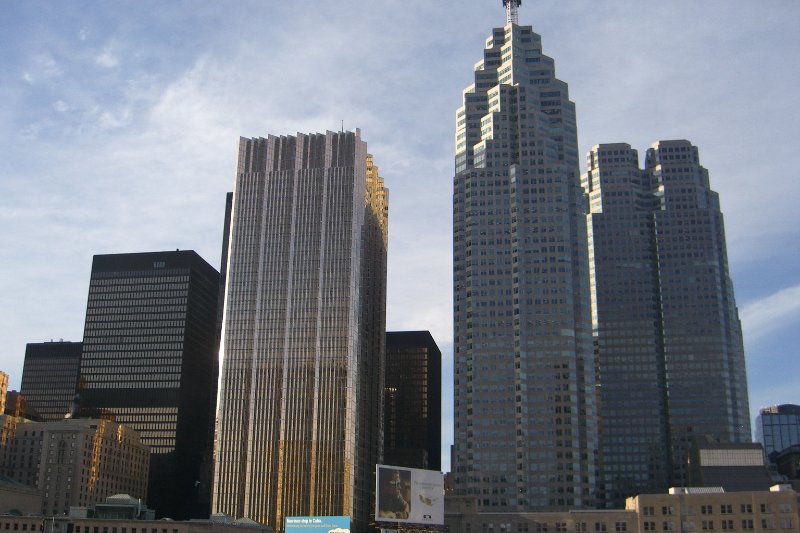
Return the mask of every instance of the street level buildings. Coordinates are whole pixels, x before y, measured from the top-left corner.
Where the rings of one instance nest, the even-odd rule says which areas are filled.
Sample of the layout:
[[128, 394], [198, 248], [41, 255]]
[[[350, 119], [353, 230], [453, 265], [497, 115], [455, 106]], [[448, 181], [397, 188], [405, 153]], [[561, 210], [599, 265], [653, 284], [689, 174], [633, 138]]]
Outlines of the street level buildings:
[[196, 516], [201, 465], [208, 438], [214, 382], [217, 345], [215, 332], [219, 273], [192, 250], [124, 254], [96, 255], [93, 260], [85, 323], [79, 385], [79, 398], [82, 416], [107, 417], [138, 431], [151, 452], [148, 504], [162, 516], [179, 519]]
[[490, 532], [555, 533], [646, 533], [650, 532], [679, 533], [712, 532], [777, 533], [795, 533], [799, 531], [798, 520], [797, 493], [786, 485], [774, 485], [767, 490], [759, 491], [727, 492], [719, 487], [672, 488], [662, 493], [637, 495], [627, 499], [623, 508], [611, 510], [574, 510], [550, 512], [504, 513], [499, 511], [477, 513], [475, 501], [459, 496], [446, 507], [445, 521], [451, 532], [466, 533]]
[[644, 169], [639, 168], [638, 152], [625, 143], [596, 145], [587, 156], [587, 173], [581, 178], [590, 201], [589, 230], [593, 328], [598, 361], [598, 389], [600, 393], [603, 496], [608, 505], [620, 506], [628, 495], [687, 485], [687, 462], [693, 438], [709, 434], [713, 439], [735, 443], [750, 442], [750, 425], [742, 334], [729, 273], [723, 221], [718, 195], [710, 187], [708, 172], [700, 163], [698, 149], [686, 140], [658, 141], [646, 152]]
[[429, 331], [398, 331], [386, 333], [386, 357], [384, 415], [384, 464], [419, 469], [439, 471], [441, 467], [441, 352]]
[[[7, 441], [3, 468], [7, 477], [35, 488], [41, 493], [41, 508], [38, 512], [45, 516], [64, 515], [74, 506], [85, 506], [100, 502], [110, 495], [125, 492], [142, 499], [146, 498], [149, 462], [149, 449], [141, 441], [138, 432], [111, 421], [94, 419], [68, 419], [51, 422], [21, 422], [16, 424], [14, 435]], [[11, 418], [1, 414], [0, 418]]]
[[368, 527], [375, 468], [381, 457], [384, 373], [386, 256], [388, 193], [358, 130], [349, 132], [241, 139], [233, 201], [215, 459], [213, 511], [251, 519], [282, 531], [285, 516], [351, 516], [353, 531], [364, 531]]
[[73, 412], [82, 348], [82, 342], [51, 342], [27, 343], [20, 389], [20, 394], [24, 397], [28, 407], [34, 410], [42, 421], [51, 421], [63, 419]]
[[474, 82], [463, 91], [463, 104], [456, 112], [455, 171], [453, 195], [454, 243], [454, 465], [456, 494], [475, 497], [480, 510], [509, 512], [593, 507], [595, 503], [598, 438], [594, 359], [591, 330], [585, 195], [580, 185], [575, 108], [566, 83], [556, 77], [554, 60], [543, 53], [541, 37], [529, 27], [516, 24], [516, 9], [509, 9], [508, 24], [493, 30], [474, 69]]

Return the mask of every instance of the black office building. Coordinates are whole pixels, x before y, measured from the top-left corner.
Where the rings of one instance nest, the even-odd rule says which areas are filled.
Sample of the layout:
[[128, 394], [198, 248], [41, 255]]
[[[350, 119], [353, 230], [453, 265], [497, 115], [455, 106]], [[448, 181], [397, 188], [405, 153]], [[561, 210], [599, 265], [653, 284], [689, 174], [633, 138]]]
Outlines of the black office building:
[[216, 331], [219, 273], [193, 251], [97, 255], [93, 260], [80, 369], [79, 395], [82, 415], [108, 417], [139, 431], [143, 442], [152, 448], [147, 506], [157, 510], [158, 516], [182, 519], [199, 516], [201, 465], [208, 438], [209, 418], [213, 417], [212, 396], [215, 389]]
[[82, 348], [82, 342], [51, 342], [27, 344], [20, 389], [20, 393], [25, 400], [29, 409], [35, 411], [37, 418], [43, 421], [53, 421], [63, 419], [72, 412]]
[[384, 464], [440, 471], [441, 464], [441, 353], [429, 331], [405, 331], [401, 332], [386, 332], [386, 349], [384, 423]]

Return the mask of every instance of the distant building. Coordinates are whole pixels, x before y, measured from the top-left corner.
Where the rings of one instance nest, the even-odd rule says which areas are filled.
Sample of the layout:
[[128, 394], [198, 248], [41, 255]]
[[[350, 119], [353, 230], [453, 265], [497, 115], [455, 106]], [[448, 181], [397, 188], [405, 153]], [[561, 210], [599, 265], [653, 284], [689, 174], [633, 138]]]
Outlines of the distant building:
[[759, 414], [756, 419], [756, 440], [764, 446], [764, 452], [769, 460], [773, 461], [774, 455], [792, 446], [800, 445], [800, 406], [791, 404], [783, 404], [760, 409]]
[[667, 494], [646, 494], [626, 499], [626, 508], [637, 511], [638, 523], [635, 532], [668, 532], [721, 531], [768, 532], [772, 531], [799, 532], [797, 493], [786, 485], [775, 485], [765, 491], [728, 492], [718, 487], [692, 488], [671, 488]]
[[372, 510], [375, 466], [381, 456], [385, 332], [386, 264], [388, 192], [359, 131], [240, 139], [231, 231], [225, 310], [225, 332], [215, 456], [213, 510], [234, 516], [244, 516], [282, 530], [285, 516], [351, 515], [353, 531], [366, 531]]
[[581, 177], [591, 207], [587, 219], [589, 235], [593, 322], [601, 414], [600, 441], [603, 501], [610, 507], [621, 506], [627, 496], [687, 484], [686, 459], [693, 436], [709, 433], [717, 439], [733, 442], [750, 442], [750, 424], [742, 334], [728, 268], [724, 226], [717, 193], [711, 189], [707, 170], [700, 165], [697, 147], [682, 139], [656, 142], [646, 151], [645, 168], [640, 170], [638, 152], [625, 143], [595, 145], [587, 155], [587, 172]]
[[9, 460], [10, 459], [11, 447], [19, 425], [29, 423], [30, 421], [22, 417], [6, 414], [0, 414], [0, 475], [7, 476], [11, 476], [15, 481], [24, 483], [30, 486], [37, 486], [37, 476], [31, 473], [27, 479], [14, 478], [16, 463], [12, 464]]
[[6, 396], [8, 388], [9, 375], [1, 371], [0, 372], [0, 414], [3, 414], [5, 412]]
[[441, 353], [429, 331], [386, 332], [385, 394], [384, 405], [384, 464], [439, 471], [441, 467]]
[[82, 350], [82, 342], [57, 342], [29, 343], [26, 347], [20, 392], [25, 399], [29, 407], [35, 410], [43, 421], [61, 420], [71, 415], [73, 411]]
[[146, 498], [149, 458], [149, 450], [141, 441], [136, 431], [111, 421], [92, 419], [70, 419], [61, 421], [17, 423], [14, 432], [7, 445], [3, 468], [7, 477], [38, 489], [42, 494], [40, 513], [46, 516], [66, 514], [72, 506], [86, 506], [102, 501], [110, 495], [121, 492], [132, 494], [141, 499]]
[[[71, 507], [69, 514], [56, 517], [30, 516], [26, 508], [12, 506], [11, 510], [19, 510], [22, 514], [5, 514], [3, 506], [4, 500], [0, 499], [0, 531], [59, 533], [244, 533], [273, 533], [271, 528], [246, 519], [236, 519], [223, 515], [214, 515], [209, 519], [184, 521], [164, 520], [154, 520], [154, 511], [146, 507], [141, 499], [125, 494], [115, 494], [100, 502], [87, 507]], [[0, 479], [0, 496], [5, 496], [2, 479]]]
[[550, 512], [476, 512], [477, 507], [476, 497], [446, 497], [445, 522], [451, 533], [632, 533], [662, 532], [666, 533], [723, 532], [767, 533], [772, 531], [784, 533], [799, 532], [797, 494], [790, 487], [778, 485], [764, 491], [727, 492], [718, 487], [690, 488], [671, 488], [668, 492], [656, 494], [641, 494], [627, 499], [625, 509], [611, 510], [577, 510]]
[[108, 417], [137, 430], [151, 451], [150, 477], [147, 503], [162, 516], [181, 519], [203, 515], [198, 505], [203, 455], [207, 448], [216, 371], [216, 326], [219, 273], [192, 250], [94, 256], [93, 260], [86, 315], [80, 371], [79, 392], [82, 416]]
[[27, 402], [22, 394], [18, 391], [7, 391], [6, 398], [4, 414], [11, 416], [24, 418], [33, 421], [39, 421], [42, 419], [38, 414]]
[[764, 462], [763, 449], [760, 443], [742, 443], [720, 442], [708, 436], [693, 437], [686, 467], [688, 487], [721, 487], [727, 492], [768, 490], [774, 483]]

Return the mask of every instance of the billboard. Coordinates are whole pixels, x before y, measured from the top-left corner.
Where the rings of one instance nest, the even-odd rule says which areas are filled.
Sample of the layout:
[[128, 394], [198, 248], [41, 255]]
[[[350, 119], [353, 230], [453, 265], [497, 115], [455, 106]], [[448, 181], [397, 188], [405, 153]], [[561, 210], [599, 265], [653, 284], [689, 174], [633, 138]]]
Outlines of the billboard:
[[312, 516], [310, 517], [285, 517], [284, 530], [287, 533], [350, 533], [350, 516]]
[[376, 480], [376, 512], [375, 517], [376, 521], [416, 524], [427, 524], [444, 525], [444, 479], [441, 472], [382, 465], [377, 465]]

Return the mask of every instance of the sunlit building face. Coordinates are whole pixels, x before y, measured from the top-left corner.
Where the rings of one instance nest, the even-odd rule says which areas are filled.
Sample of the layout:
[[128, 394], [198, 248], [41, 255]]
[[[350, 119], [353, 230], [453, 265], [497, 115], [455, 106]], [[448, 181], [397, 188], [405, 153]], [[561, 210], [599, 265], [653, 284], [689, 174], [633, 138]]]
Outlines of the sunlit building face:
[[236, 516], [244, 516], [282, 530], [285, 516], [351, 516], [355, 531], [367, 527], [375, 465], [380, 457], [385, 319], [386, 250], [388, 193], [358, 131], [265, 138], [241, 139], [232, 214], [216, 448], [213, 510]]

